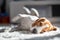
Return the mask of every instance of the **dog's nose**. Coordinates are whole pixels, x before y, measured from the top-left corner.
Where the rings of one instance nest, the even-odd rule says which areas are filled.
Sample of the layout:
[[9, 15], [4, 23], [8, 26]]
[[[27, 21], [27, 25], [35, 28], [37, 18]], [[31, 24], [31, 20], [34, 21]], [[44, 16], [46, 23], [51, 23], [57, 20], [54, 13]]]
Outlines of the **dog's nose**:
[[34, 28], [32, 31], [32, 33], [36, 34], [37, 32], [38, 31]]

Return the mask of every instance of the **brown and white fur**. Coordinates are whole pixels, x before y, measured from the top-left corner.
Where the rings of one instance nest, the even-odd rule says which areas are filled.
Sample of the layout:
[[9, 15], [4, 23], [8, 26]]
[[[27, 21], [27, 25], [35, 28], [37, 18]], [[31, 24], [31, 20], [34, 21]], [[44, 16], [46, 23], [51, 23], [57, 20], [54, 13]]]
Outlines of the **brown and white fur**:
[[19, 21], [19, 27], [15, 28], [18, 29], [25, 29], [26, 31], [26, 29], [30, 30], [30, 28], [33, 22], [39, 18], [39, 14], [37, 10], [35, 8], [31, 8], [31, 9], [30, 11], [27, 7], [23, 7], [23, 9], [27, 12], [23, 14], [16, 14], [18, 15], [14, 17], [11, 21], [15, 23], [15, 22]]
[[[43, 17], [38, 19], [32, 24], [32, 29], [33, 27], [35, 31], [35, 28], [39, 27], [37, 28], [41, 27], [41, 29], [37, 30], [40, 32], [38, 33], [50, 32], [48, 31], [53, 31], [57, 30], [57, 28], [51, 24], [51, 23], [47, 18]], [[34, 32], [34, 31], [33, 30], [33, 32]]]

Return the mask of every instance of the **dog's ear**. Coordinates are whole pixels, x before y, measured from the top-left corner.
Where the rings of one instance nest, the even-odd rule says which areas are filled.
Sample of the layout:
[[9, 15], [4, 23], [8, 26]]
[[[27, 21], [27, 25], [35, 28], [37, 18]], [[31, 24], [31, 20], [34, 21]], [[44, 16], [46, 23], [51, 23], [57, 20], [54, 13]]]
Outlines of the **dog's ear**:
[[39, 19], [36, 20], [36, 21], [32, 23], [32, 27], [37, 26]]
[[40, 26], [43, 26], [43, 24], [45, 20], [46, 19], [39, 19], [38, 23], [39, 21], [38, 25]]
[[40, 19], [40, 18], [36, 20], [32, 25], [32, 27], [37, 26], [42, 26], [42, 22], [46, 21], [44, 20], [46, 19]]
[[43, 22], [45, 21], [45, 19], [41, 19], [38, 21]]
[[32, 27], [37, 26], [43, 26], [43, 24], [46, 19], [47, 18], [43, 17], [38, 19], [32, 24]]

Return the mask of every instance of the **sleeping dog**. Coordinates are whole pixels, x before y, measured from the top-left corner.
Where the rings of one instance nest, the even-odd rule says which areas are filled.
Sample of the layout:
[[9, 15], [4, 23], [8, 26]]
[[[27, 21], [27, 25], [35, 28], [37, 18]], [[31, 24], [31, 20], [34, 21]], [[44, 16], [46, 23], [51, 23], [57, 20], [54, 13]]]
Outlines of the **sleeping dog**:
[[32, 31], [30, 32], [35, 33], [42, 33], [52, 31], [56, 31], [58, 29], [56, 27], [51, 24], [51, 23], [47, 18], [43, 17], [38, 19], [33, 23], [32, 24], [32, 30], [31, 28]]
[[30, 11], [27, 7], [23, 7], [23, 8], [25, 11], [25, 13], [21, 13], [16, 15], [16, 16], [10, 21], [14, 23], [18, 22], [19, 23], [17, 28], [14, 28], [14, 30], [19, 30], [17, 29], [21, 30], [25, 30], [23, 31], [28, 30], [30, 31], [31, 26], [33, 22], [39, 18], [39, 13], [35, 8], [31, 8]]

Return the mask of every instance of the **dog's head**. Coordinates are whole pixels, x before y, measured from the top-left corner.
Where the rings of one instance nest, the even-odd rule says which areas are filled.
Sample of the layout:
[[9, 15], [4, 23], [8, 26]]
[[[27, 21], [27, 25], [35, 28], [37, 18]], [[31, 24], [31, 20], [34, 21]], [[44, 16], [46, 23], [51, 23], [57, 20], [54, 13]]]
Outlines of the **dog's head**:
[[38, 32], [37, 31], [37, 27], [39, 30], [38, 31], [40, 31], [39, 27], [40, 28], [41, 27], [52, 27], [52, 25], [50, 21], [44, 17], [37, 19], [32, 25], [32, 29], [33, 27], [32, 32], [34, 33]]

